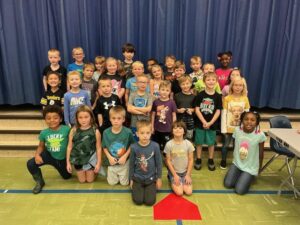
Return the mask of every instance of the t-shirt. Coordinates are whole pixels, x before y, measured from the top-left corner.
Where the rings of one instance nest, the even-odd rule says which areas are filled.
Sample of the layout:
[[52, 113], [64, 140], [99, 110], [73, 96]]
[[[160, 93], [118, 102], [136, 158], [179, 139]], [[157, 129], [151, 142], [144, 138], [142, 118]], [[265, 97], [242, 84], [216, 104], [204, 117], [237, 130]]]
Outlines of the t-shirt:
[[109, 110], [113, 107], [121, 104], [120, 100], [118, 96], [114, 94], [110, 94], [112, 95], [109, 97], [100, 96], [97, 101], [95, 109], [95, 113], [96, 115], [101, 114], [103, 118], [103, 122], [102, 126], [106, 127], [110, 127], [111, 125], [111, 123], [109, 119]]
[[103, 134], [102, 145], [103, 148], [107, 148], [109, 152], [113, 157], [118, 159], [125, 154], [131, 144], [134, 143], [134, 138], [131, 130], [130, 129], [123, 126], [120, 132], [116, 134], [112, 132], [112, 127], [106, 129]]
[[124, 78], [117, 74], [113, 75], [104, 74], [100, 77], [104, 78], [105, 77], [109, 77], [107, 78], [111, 79], [112, 83], [112, 93], [118, 95], [122, 88], [126, 89], [125, 88], [125, 82]]
[[58, 160], [62, 160], [66, 158], [66, 153], [68, 142], [68, 137], [70, 129], [69, 127], [65, 125], [61, 125], [58, 130], [53, 130], [49, 128], [42, 130], [39, 136], [40, 141], [45, 143], [46, 150], [49, 152], [52, 157]]
[[129, 171], [129, 175], [130, 179], [135, 178], [136, 178], [141, 181], [155, 181], [162, 176], [162, 160], [159, 146], [156, 142], [150, 141], [150, 143], [146, 146], [141, 146], [139, 143], [135, 143], [131, 145], [130, 159]]
[[178, 173], [183, 173], [187, 171], [188, 167], [188, 157], [189, 153], [194, 151], [195, 149], [192, 143], [189, 141], [185, 139], [182, 143], [179, 144], [175, 143], [173, 139], [169, 141], [166, 144], [164, 151], [170, 158], [172, 164], [177, 174]]
[[83, 72], [83, 68], [84, 64], [79, 65], [74, 62], [74, 63], [69, 64], [67, 68], [68, 73], [71, 71], [78, 71], [81, 75], [82, 78]]
[[98, 88], [98, 84], [95, 80], [91, 79], [92, 80], [87, 81], [83, 79], [82, 81], [81, 88], [83, 90], [87, 91], [87, 92], [89, 96], [89, 98], [92, 104], [94, 103], [96, 96], [96, 92]]
[[197, 73], [195, 72], [190, 73], [189, 75], [192, 79], [192, 82], [194, 86], [195, 84], [198, 80], [202, 80], [203, 78], [204, 73], [203, 72], [202, 70], [198, 71]]
[[224, 98], [223, 102], [223, 106], [221, 122], [221, 132], [224, 133], [233, 133], [236, 127], [240, 126], [241, 120], [240, 122], [240, 117], [243, 112], [245, 111], [249, 111], [250, 107], [249, 101], [247, 96], [242, 96], [238, 98], [235, 97], [231, 95], [229, 95]]
[[[63, 92], [64, 93], [66, 92], [67, 88], [67, 71], [65, 67], [61, 66], [56, 70], [52, 70], [51, 65], [46, 66], [43, 70], [43, 76], [45, 76], [50, 72], [56, 72], [60, 74], [61, 78], [60, 88]], [[49, 90], [51, 88], [47, 83], [47, 90]]]
[[172, 82], [172, 84], [171, 89], [174, 95], [180, 92], [181, 92], [181, 87], [180, 89], [179, 81], [176, 79], [175, 78]]
[[173, 117], [172, 115], [174, 111], [176, 114], [177, 109], [176, 105], [174, 101], [170, 99], [166, 101], [161, 101], [160, 99], [156, 99], [153, 103], [152, 110], [152, 112], [156, 112], [155, 113], [154, 125], [155, 131], [164, 132], [171, 132], [172, 129]]
[[131, 63], [127, 63], [124, 61], [123, 60], [121, 64], [124, 70], [125, 70], [125, 74], [126, 80], [127, 80], [135, 75], [132, 74], [132, 66], [133, 62]]
[[[202, 91], [204, 91], [206, 87], [205, 82], [204, 84], [203, 79], [200, 79], [195, 83], [194, 88], [199, 94]], [[218, 82], [215, 86], [214, 91], [220, 94], [221, 94], [221, 91], [219, 83]]]
[[219, 68], [215, 70], [215, 72], [218, 77], [218, 81], [221, 89], [222, 90], [226, 84], [229, 76], [232, 70], [232, 68], [225, 69]]
[[[206, 121], [209, 122], [213, 117], [217, 110], [221, 110], [222, 108], [222, 99], [220, 94], [216, 93], [216, 92], [212, 95], [207, 94], [206, 91], [202, 91], [196, 96], [194, 104], [195, 107], [199, 107], [199, 109], [203, 116]], [[195, 116], [195, 126], [201, 129], [203, 129], [203, 125], [198, 116]], [[216, 121], [210, 128], [212, 130], [217, 130], [218, 128]]]
[[[129, 89], [131, 93], [132, 92], [136, 92], [137, 90], [137, 84], [136, 77], [132, 77], [126, 81], [126, 89]], [[148, 92], [149, 94], [150, 90], [149, 83], [146, 88], [146, 92]]]
[[68, 124], [74, 125], [75, 123], [75, 115], [77, 108], [81, 105], [86, 105], [91, 106], [91, 105], [88, 94], [86, 91], [79, 89], [81, 90], [77, 93], [73, 93], [69, 91], [70, 92], [65, 93], [64, 98], [64, 117], [66, 125], [70, 125]]
[[[149, 93], [145, 92], [144, 95], [140, 95], [136, 92], [132, 92], [134, 93], [130, 93], [128, 104], [132, 105], [133, 106], [141, 108], [146, 107], [150, 105], [152, 106], [152, 97]], [[150, 121], [150, 113], [149, 113], [146, 115], [131, 114], [131, 127], [136, 127], [136, 122], [141, 120], [145, 120]]]
[[259, 143], [266, 141], [266, 137], [264, 133], [260, 131], [258, 132], [254, 131], [251, 133], [246, 133], [241, 130], [242, 129], [238, 127], [234, 129], [233, 137], [235, 140], [234, 152], [233, 154], [234, 158], [233, 163], [241, 170], [249, 173], [252, 175], [258, 175], [259, 167]]
[[44, 94], [43, 97], [42, 97], [40, 102], [42, 106], [55, 105], [62, 107], [64, 103], [64, 92], [60, 89], [59, 88], [56, 92], [52, 92], [50, 87]]
[[[176, 94], [174, 98], [176, 105], [178, 109], [183, 108], [187, 109], [188, 108], [193, 108], [194, 101], [195, 99], [195, 95], [191, 94], [188, 95], [183, 93], [184, 92], [180, 92]], [[188, 130], [190, 130], [194, 128], [194, 114], [191, 115], [186, 112], [182, 113], [177, 113], [177, 121], [181, 120], [185, 122]]]

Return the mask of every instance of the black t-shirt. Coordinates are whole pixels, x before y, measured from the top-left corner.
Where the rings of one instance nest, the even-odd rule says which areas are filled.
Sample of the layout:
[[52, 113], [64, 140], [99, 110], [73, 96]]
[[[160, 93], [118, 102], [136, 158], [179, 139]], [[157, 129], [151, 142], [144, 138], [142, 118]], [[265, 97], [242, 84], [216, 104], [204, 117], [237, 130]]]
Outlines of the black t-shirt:
[[118, 74], [112, 75], [104, 74], [100, 77], [102, 78], [107, 77], [110, 79], [111, 79], [112, 83], [112, 93], [118, 95], [119, 92], [121, 88], [124, 88], [125, 90], [125, 79]]
[[181, 92], [181, 87], [180, 89], [179, 81], [176, 79], [172, 81], [172, 86], [171, 87], [172, 91], [174, 94], [175, 95], [180, 92]]
[[[177, 107], [177, 109], [184, 108], [194, 108], [193, 106], [195, 98], [195, 95], [192, 94], [188, 95], [181, 92], [178, 92], [174, 97], [175, 102]], [[194, 127], [194, 116], [193, 114], [191, 115], [186, 112], [182, 113], [177, 113], [177, 120], [181, 120], [185, 122], [188, 130], [195, 128]]]
[[[55, 71], [52, 70], [50, 65], [46, 66], [43, 70], [43, 76], [45, 76], [50, 72], [56, 72], [60, 74], [61, 76], [61, 80], [60, 89], [65, 93], [67, 90], [67, 71], [65, 67], [61, 66]], [[49, 90], [51, 88], [48, 84], [47, 86], [47, 90]]]
[[55, 105], [62, 107], [64, 103], [64, 92], [60, 89], [59, 88], [56, 92], [52, 92], [50, 87], [44, 94], [43, 97], [42, 97], [40, 102], [42, 106]]
[[[200, 111], [207, 122], [211, 121], [216, 111], [217, 110], [221, 110], [222, 108], [222, 98], [220, 94], [216, 93], [216, 92], [212, 95], [207, 94], [204, 90], [199, 93], [196, 97], [194, 103], [194, 107], [199, 107]], [[203, 125], [197, 115], [195, 117], [195, 126], [199, 128], [203, 129]], [[209, 128], [212, 130], [217, 130], [218, 128], [218, 123], [216, 122]]]

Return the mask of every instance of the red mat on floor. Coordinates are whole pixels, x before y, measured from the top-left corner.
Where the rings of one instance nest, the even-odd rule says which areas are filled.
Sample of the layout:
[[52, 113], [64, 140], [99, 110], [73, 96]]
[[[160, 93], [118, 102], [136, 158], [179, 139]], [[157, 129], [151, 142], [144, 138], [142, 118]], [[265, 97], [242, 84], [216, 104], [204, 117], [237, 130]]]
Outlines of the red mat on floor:
[[182, 197], [176, 196], [174, 193], [170, 194], [165, 198], [153, 206], [154, 210], [154, 220], [200, 220], [202, 219], [197, 205], [193, 203]]

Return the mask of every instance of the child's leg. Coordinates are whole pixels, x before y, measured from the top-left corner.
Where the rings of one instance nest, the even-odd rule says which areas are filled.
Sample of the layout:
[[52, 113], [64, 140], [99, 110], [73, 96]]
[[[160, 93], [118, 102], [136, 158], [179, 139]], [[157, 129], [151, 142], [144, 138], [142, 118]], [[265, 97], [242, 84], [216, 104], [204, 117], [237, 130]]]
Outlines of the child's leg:
[[178, 185], [177, 185], [173, 183], [172, 182], [171, 188], [172, 186], [172, 189], [176, 195], [181, 196], [183, 195], [183, 184], [181, 183]]
[[240, 175], [241, 175], [242, 171], [233, 164], [232, 164], [226, 175], [224, 179], [224, 186], [227, 188], [231, 188], [235, 187]]
[[94, 181], [95, 179], [95, 174], [93, 169], [91, 169], [84, 172], [86, 172], [85, 176], [86, 174], [86, 182], [90, 183]]
[[140, 182], [134, 181], [133, 180], [132, 191], [132, 199], [135, 204], [140, 205], [144, 203], [145, 188], [144, 187]]
[[222, 160], [225, 160], [226, 162], [227, 154], [227, 149], [229, 146], [231, 142], [232, 138], [232, 134], [226, 133], [228, 134], [224, 134], [224, 140], [222, 148]]
[[249, 190], [251, 184], [254, 178], [254, 176], [244, 171], [240, 174], [240, 175], [235, 186], [235, 189], [236, 193], [241, 195], [246, 194]]
[[120, 182], [120, 184], [125, 186], [129, 184], [129, 161], [128, 159], [124, 165], [118, 165], [119, 169], [118, 167], [118, 174]]
[[156, 182], [152, 182], [151, 184], [145, 186], [144, 195], [144, 202], [146, 205], [151, 206], [155, 204], [156, 200]]
[[193, 191], [192, 186], [192, 184], [184, 184], [183, 187], [183, 192], [187, 195], [189, 196], [192, 195], [192, 189]]
[[78, 179], [80, 183], [85, 183], [86, 181], [86, 171], [85, 171], [81, 169], [80, 170], [76, 170], [77, 176]]
[[209, 159], [213, 159], [214, 157], [214, 145], [210, 145], [212, 146], [208, 146], [208, 153], [209, 153], [208, 157]]
[[117, 173], [117, 169], [118, 165], [114, 165], [116, 166], [108, 166], [107, 173], [107, 178], [108, 184], [112, 185], [116, 185], [119, 181], [119, 178]]

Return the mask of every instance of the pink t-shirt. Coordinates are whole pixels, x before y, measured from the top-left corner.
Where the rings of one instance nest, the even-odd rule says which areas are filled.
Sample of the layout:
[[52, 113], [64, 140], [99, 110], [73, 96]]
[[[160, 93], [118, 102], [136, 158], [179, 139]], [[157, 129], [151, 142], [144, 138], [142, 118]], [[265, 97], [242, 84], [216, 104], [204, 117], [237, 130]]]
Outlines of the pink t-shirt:
[[225, 70], [221, 68], [217, 68], [219, 69], [215, 69], [217, 70], [215, 71], [218, 77], [218, 81], [221, 89], [222, 90], [226, 84], [227, 80], [229, 75], [232, 70], [232, 68], [225, 69]]

